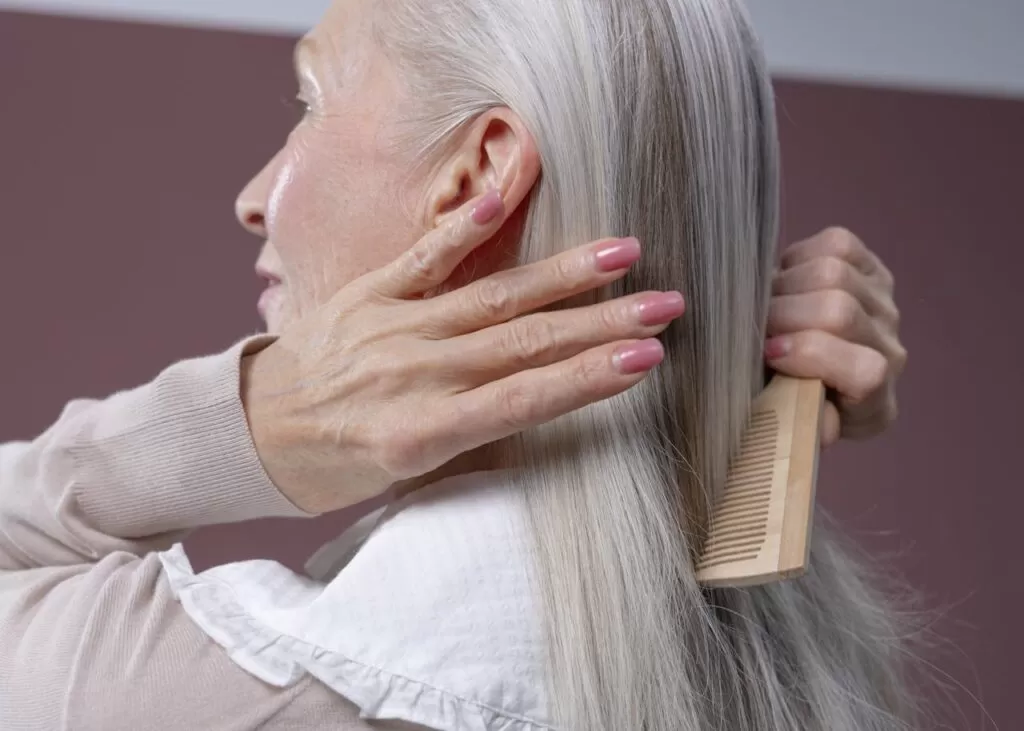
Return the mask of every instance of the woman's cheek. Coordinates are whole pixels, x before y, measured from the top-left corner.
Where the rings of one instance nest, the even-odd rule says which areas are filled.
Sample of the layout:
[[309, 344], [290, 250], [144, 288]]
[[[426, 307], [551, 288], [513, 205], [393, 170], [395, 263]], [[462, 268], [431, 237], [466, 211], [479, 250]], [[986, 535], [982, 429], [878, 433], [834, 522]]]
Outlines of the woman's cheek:
[[300, 148], [292, 148], [283, 158], [270, 188], [267, 204], [267, 225], [269, 235], [281, 257], [286, 268], [294, 267], [303, 256], [303, 250], [310, 248], [310, 239], [316, 237], [317, 185], [317, 171], [310, 166], [314, 159]]
[[279, 331], [283, 324], [296, 318], [311, 309], [314, 283], [311, 279], [312, 264], [309, 260], [309, 234], [305, 231], [307, 214], [303, 209], [309, 202], [302, 188], [309, 185], [309, 171], [303, 169], [303, 157], [297, 154], [293, 136], [282, 152], [268, 190], [266, 209], [266, 224], [269, 239], [276, 251], [284, 284], [285, 301], [267, 324], [272, 331]]
[[290, 209], [294, 196], [290, 193], [295, 186], [297, 175], [297, 160], [293, 150], [286, 150], [277, 169], [270, 188], [267, 201], [267, 223], [269, 236], [279, 245], [278, 239], [287, 227], [287, 221], [291, 214]]

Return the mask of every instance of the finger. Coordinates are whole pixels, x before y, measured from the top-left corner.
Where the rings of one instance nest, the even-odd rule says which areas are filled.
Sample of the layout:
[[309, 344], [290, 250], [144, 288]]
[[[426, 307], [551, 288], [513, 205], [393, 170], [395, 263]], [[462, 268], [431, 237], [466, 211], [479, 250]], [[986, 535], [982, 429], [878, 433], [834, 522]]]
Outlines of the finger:
[[860, 301], [844, 290], [828, 290], [797, 295], [784, 295], [772, 298], [769, 307], [768, 336], [773, 337], [813, 330], [821, 330], [851, 342], [875, 349], [888, 359], [894, 375], [899, 375], [903, 370], [907, 361], [907, 352], [899, 340], [897, 332], [898, 318], [896, 322], [872, 318], [868, 315]]
[[884, 394], [889, 374], [889, 363], [883, 354], [874, 349], [853, 343], [825, 331], [811, 330], [771, 339], [766, 346], [766, 355], [770, 366], [782, 374], [798, 378], [814, 378], [823, 380], [828, 386], [838, 391], [842, 400], [851, 404], [860, 404]]
[[820, 256], [781, 271], [773, 280], [773, 296], [781, 296], [803, 294], [825, 290], [842, 290], [848, 292], [859, 301], [867, 313], [895, 326], [899, 319], [899, 314], [890, 294], [847, 261], [833, 256]]
[[671, 322], [685, 313], [685, 300], [679, 292], [647, 292], [586, 307], [528, 315], [497, 326], [445, 341], [454, 365], [442, 369], [475, 386], [486, 381], [495, 381], [523, 370], [542, 367], [558, 362], [599, 346], [620, 341], [652, 338], [665, 330]]
[[644, 340], [602, 346], [553, 365], [520, 373], [462, 394], [457, 409], [461, 433], [474, 435], [468, 449], [496, 441], [523, 430], [541, 425], [568, 413], [623, 392], [641, 382], [664, 358], [664, 350], [658, 340]]
[[828, 256], [841, 259], [848, 262], [867, 276], [891, 280], [891, 275], [878, 258], [856, 235], [844, 228], [834, 227], [825, 230], [812, 237], [796, 243], [786, 248], [781, 257], [781, 269], [789, 269], [818, 257]]
[[443, 337], [459, 335], [504, 322], [547, 305], [608, 284], [622, 277], [641, 256], [640, 243], [634, 238], [607, 239], [579, 247], [546, 260], [498, 272], [454, 291], [433, 298], [427, 305], [432, 313], [427, 319], [434, 321], [431, 330]]
[[834, 289], [803, 294], [778, 296], [772, 299], [769, 306], [768, 337], [799, 333], [803, 331], [820, 330], [854, 343], [884, 352], [890, 347], [876, 323], [868, 315], [858, 299], [845, 290]]
[[820, 439], [820, 447], [826, 448], [838, 442], [841, 436], [841, 420], [839, 411], [836, 405], [827, 400], [824, 405], [821, 424]]
[[429, 233], [393, 262], [370, 276], [369, 283], [377, 293], [396, 298], [406, 298], [421, 294], [444, 283], [467, 256], [497, 232], [505, 221], [505, 207], [499, 191], [493, 190], [468, 203], [456, 211], [441, 225]]

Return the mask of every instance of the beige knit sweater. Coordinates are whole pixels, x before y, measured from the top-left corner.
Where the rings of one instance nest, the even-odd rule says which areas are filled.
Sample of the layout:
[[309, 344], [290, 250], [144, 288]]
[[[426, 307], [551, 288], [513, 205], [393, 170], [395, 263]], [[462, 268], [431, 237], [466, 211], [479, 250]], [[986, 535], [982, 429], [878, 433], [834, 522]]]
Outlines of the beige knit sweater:
[[32, 442], [0, 445], [0, 728], [4, 731], [198, 731], [419, 729], [399, 722], [369, 724], [359, 720], [355, 707], [310, 677], [287, 689], [272, 688], [234, 665], [224, 651], [195, 626], [172, 595], [155, 552], [166, 550], [196, 527], [261, 518], [304, 516], [269, 481], [254, 450], [238, 393], [240, 355], [269, 341], [252, 337], [220, 355], [180, 362], [146, 385], [102, 400], [69, 403], [57, 423]]

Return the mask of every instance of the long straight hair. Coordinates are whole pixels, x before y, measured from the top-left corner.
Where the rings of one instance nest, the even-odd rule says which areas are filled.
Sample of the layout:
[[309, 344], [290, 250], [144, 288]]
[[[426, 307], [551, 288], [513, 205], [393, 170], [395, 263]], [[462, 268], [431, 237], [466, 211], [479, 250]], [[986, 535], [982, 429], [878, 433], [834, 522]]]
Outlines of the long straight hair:
[[638, 387], [502, 443], [506, 464], [516, 470], [530, 520], [549, 651], [549, 704], [564, 731], [877, 731], [908, 727], [912, 706], [902, 671], [902, 627], [863, 568], [820, 529], [815, 534], [810, 575], [787, 583], [742, 590], [703, 590], [695, 580], [694, 558], [755, 395], [763, 384], [762, 352], [779, 205], [779, 162], [773, 94], [763, 54], [739, 0], [389, 0], [379, 5], [378, 34], [413, 91], [418, 111], [409, 128], [425, 160], [441, 150], [462, 127], [489, 108], [506, 105], [519, 114], [537, 140], [543, 175], [532, 195], [519, 255], [524, 264], [606, 235], [638, 235], [645, 258], [622, 282], [564, 304], [572, 307], [635, 291], [680, 289], [688, 297], [689, 313], [664, 333], [667, 361]]

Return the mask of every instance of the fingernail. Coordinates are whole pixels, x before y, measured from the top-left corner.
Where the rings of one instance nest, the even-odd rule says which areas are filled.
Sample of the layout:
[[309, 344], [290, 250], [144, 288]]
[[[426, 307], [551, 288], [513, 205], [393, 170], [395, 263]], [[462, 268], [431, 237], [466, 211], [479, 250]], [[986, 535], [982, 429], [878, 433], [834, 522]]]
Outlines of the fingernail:
[[663, 361], [665, 354], [662, 344], [656, 339], [649, 339], [625, 346], [617, 351], [612, 358], [617, 370], [624, 375], [630, 375], [642, 373], [650, 370], [658, 365]]
[[765, 355], [768, 360], [776, 360], [789, 354], [792, 347], [792, 342], [790, 338], [782, 336], [770, 339], [766, 342], [765, 349]]
[[598, 270], [602, 272], [612, 272], [627, 268], [640, 259], [641, 253], [639, 241], [633, 237], [609, 241], [599, 245], [594, 249], [594, 253]]
[[471, 213], [471, 217], [474, 223], [478, 225], [485, 225], [491, 222], [500, 214], [503, 209], [503, 202], [501, 194], [498, 190], [491, 190], [478, 202]]
[[678, 292], [669, 292], [651, 295], [643, 299], [636, 307], [638, 318], [641, 324], [647, 326], [654, 326], [668, 323], [685, 313], [685, 301], [683, 295]]

